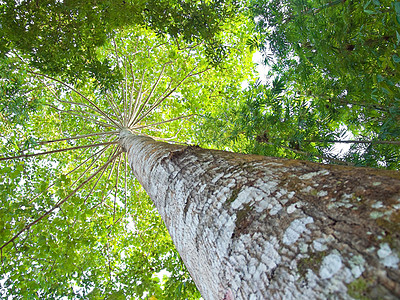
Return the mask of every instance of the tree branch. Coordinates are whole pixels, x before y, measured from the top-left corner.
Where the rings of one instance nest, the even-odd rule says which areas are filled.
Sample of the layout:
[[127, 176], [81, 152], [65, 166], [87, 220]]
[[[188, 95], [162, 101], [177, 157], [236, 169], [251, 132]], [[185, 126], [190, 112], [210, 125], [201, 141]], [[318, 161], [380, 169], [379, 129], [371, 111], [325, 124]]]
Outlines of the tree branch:
[[105, 145], [116, 144], [119, 142], [117, 141], [111, 141], [113, 142], [108, 142], [95, 144], [78, 146], [69, 148], [60, 149], [43, 152], [39, 153], [31, 154], [23, 154], [16, 156], [10, 157], [6, 157], [0, 158], [0, 161], [15, 159], [20, 158], [24, 158], [33, 157], [37, 156], [50, 154], [68, 151], [73, 150], [86, 148], [93, 147], [101, 146]]

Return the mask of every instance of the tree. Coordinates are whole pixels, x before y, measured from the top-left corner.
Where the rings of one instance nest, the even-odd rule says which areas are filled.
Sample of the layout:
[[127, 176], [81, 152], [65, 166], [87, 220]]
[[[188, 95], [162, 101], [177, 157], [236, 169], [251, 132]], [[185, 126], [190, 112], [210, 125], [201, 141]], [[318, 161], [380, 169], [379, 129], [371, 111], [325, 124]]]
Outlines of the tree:
[[27, 55], [32, 66], [49, 75], [61, 75], [75, 82], [77, 78], [82, 80], [88, 76], [93, 76], [102, 84], [108, 88], [121, 78], [121, 74], [115, 70], [111, 72], [115, 67], [106, 59], [102, 60], [97, 57], [96, 49], [106, 43], [119, 29], [140, 26], [149, 27], [161, 35], [167, 35], [178, 40], [183, 37], [186, 42], [195, 45], [201, 43], [207, 44], [207, 54], [210, 60], [217, 64], [226, 57], [227, 46], [223, 37], [223, 28], [238, 17], [239, 1], [234, 0], [212, 1], [163, 1], [145, 0], [117, 1], [113, 0], [99, 1], [57, 1], [53, 0], [39, 1], [22, 1], [6, 0], [0, 6], [0, 54], [4, 55], [14, 50]]
[[146, 137], [133, 135], [128, 129], [120, 131], [120, 143], [123, 149], [128, 152], [128, 160], [136, 177], [151, 197], [161, 215], [184, 262], [205, 299], [277, 299], [326, 298], [333, 295], [339, 298], [377, 298], [394, 299], [400, 296], [399, 256], [400, 177], [398, 172], [323, 165], [308, 162], [239, 154], [202, 149], [198, 147], [165, 144]]
[[[378, 144], [379, 141], [395, 142], [399, 140], [399, 87], [395, 85], [399, 80], [399, 53], [400, 1], [305, 1], [279, 0], [275, 1], [253, 0], [251, 4], [252, 17], [254, 18], [257, 32], [250, 43], [264, 53], [264, 63], [271, 67], [267, 87], [256, 83], [250, 86], [246, 98], [227, 121], [234, 119], [239, 126], [235, 132], [243, 132], [246, 148], [238, 143], [237, 147], [252, 153], [275, 155], [291, 158], [296, 157], [320, 161], [332, 161], [331, 158], [338, 159], [331, 150], [336, 143], [328, 141], [350, 140], [375, 141], [369, 144], [353, 144], [340, 160], [362, 166], [395, 169], [399, 168], [399, 147], [387, 144]], [[274, 95], [276, 79], [280, 81], [284, 93]], [[232, 138], [236, 136], [233, 129]], [[245, 126], [250, 122], [252, 126]]]
[[[265, 291], [265, 285], [253, 288], [253, 283], [288, 281], [287, 293], [294, 287], [306, 290], [291, 275], [312, 287], [307, 293], [339, 291], [333, 284], [345, 274], [348, 294], [358, 297], [379, 293], [389, 297], [397, 294], [398, 262], [397, 227], [399, 182], [397, 173], [378, 173], [370, 170], [346, 169], [250, 156], [236, 156], [231, 153], [204, 151], [195, 147], [163, 146], [143, 137], [129, 137], [126, 128], [138, 135], [148, 135], [160, 140], [167, 140], [181, 131], [190, 141], [193, 124], [182, 120], [208, 118], [199, 114], [219, 106], [230, 107], [230, 103], [222, 102], [228, 92], [238, 91], [237, 82], [241, 82], [246, 72], [238, 67], [247, 64], [242, 35], [230, 38], [232, 61], [216, 71], [205, 61], [207, 46], [189, 43], [171, 36], [157, 37], [149, 30], [136, 28], [117, 37], [104, 49], [98, 49], [99, 59], [106, 58], [122, 68], [124, 77], [117, 86], [108, 87], [90, 78], [73, 87], [57, 77], [52, 77], [26, 65], [23, 53], [15, 51], [5, 59], [12, 71], [1, 69], [9, 76], [0, 82], [5, 87], [6, 103], [1, 106], [2, 120], [2, 151], [0, 175], [0, 244], [3, 276], [6, 288], [2, 294], [24, 298], [56, 298], [62, 296], [92, 299], [138, 297], [175, 298], [198, 298], [196, 290], [177, 255], [172, 249], [161, 222], [138, 186], [128, 190], [129, 179], [133, 177], [127, 169], [128, 158], [122, 151], [129, 148], [131, 164], [138, 178], [149, 191], [160, 210], [164, 209], [154, 189], [168, 188], [164, 184], [152, 186], [147, 181], [178, 179], [174, 190], [168, 191], [175, 194], [197, 191], [193, 198], [175, 197], [182, 205], [167, 207], [178, 210], [177, 214], [165, 214], [165, 220], [204, 297], [220, 296], [229, 299], [241, 293], [247, 298], [248, 290], [239, 291], [240, 274], [234, 269], [235, 278], [220, 276], [222, 289], [209, 276], [199, 277], [197, 260], [194, 264], [192, 258], [206, 257], [206, 270], [217, 271], [225, 262], [229, 272], [236, 265], [245, 282], [249, 274], [269, 273], [270, 277], [247, 281], [255, 294], [264, 293], [274, 295], [274, 291]], [[238, 242], [231, 247], [231, 258], [248, 242], [259, 255], [258, 234], [246, 241], [251, 232], [264, 230], [277, 237], [264, 243], [266, 257], [261, 256], [262, 264], [250, 259], [245, 271], [243, 263], [202, 255], [208, 248], [195, 249], [194, 244], [208, 246], [207, 241], [221, 233], [225, 242], [213, 245], [218, 251], [232, 240]], [[183, 223], [171, 223], [175, 217], [196, 220], [191, 213], [199, 210], [212, 214], [222, 212], [217, 222], [204, 220], [211, 226], [229, 226], [226, 236], [223, 231], [204, 231], [204, 242], [182, 243], [177, 236], [181, 233], [191, 235], [190, 231], [181, 231]], [[155, 165], [153, 178], [142, 176], [151, 160], [131, 152], [163, 156], [162, 167], [174, 168], [171, 173]], [[174, 274], [162, 285], [158, 284], [157, 273], [165, 268]], [[209, 165], [202, 184], [191, 189], [196, 182], [192, 178], [206, 170], [200, 159]], [[23, 98], [32, 99], [33, 106], [20, 110], [18, 100]], [[204, 204], [201, 194], [214, 196], [217, 201]], [[349, 258], [352, 247], [361, 254], [354, 259]], [[126, 144], [138, 142], [143, 146], [139, 150]], [[182, 176], [187, 170], [194, 172], [186, 179]], [[193, 159], [199, 162], [200, 168], [193, 169]], [[282, 238], [283, 249], [278, 248], [278, 237]], [[271, 181], [263, 182], [259, 177], [266, 175]], [[227, 175], [225, 166], [230, 167], [233, 174]], [[29, 112], [29, 108], [41, 109], [35, 113]], [[360, 235], [361, 230], [367, 231], [367, 237]], [[236, 256], [239, 262], [248, 257]], [[349, 222], [359, 230], [347, 226]]]
[[[365, 112], [359, 111], [357, 116], [342, 107], [338, 109], [331, 103], [322, 105], [318, 100], [299, 94], [296, 87], [290, 87], [284, 78], [278, 77], [263, 84], [259, 81], [252, 83], [243, 91], [230, 93], [228, 97], [235, 99], [235, 103], [231, 105], [228, 109], [224, 108], [208, 113], [208, 122], [204, 122], [202, 129], [199, 133], [199, 138], [208, 144], [221, 149], [229, 148], [239, 152], [281, 157], [311, 160], [317, 162], [363, 166], [391, 169], [399, 169], [400, 142], [396, 136], [399, 120], [395, 111], [390, 112], [386, 108], [365, 108]], [[382, 117], [387, 119], [379, 126], [371, 122], [364, 123], [366, 114], [373, 116], [374, 119]], [[351, 145], [348, 151], [337, 151], [336, 147], [339, 143]], [[383, 134], [383, 130], [390, 130], [393, 134]], [[376, 109], [383, 111], [377, 114]]]
[[[112, 89], [105, 89], [91, 78], [78, 84], [79, 90], [58, 77], [50, 77], [24, 63], [25, 56], [18, 53], [4, 60], [2, 86], [1, 121], [0, 196], [0, 228], [2, 277], [5, 281], [2, 295], [23, 298], [56, 298], [60, 297], [98, 299], [109, 297], [117, 298], [154, 296], [160, 299], [196, 298], [200, 297], [194, 284], [186, 270], [149, 198], [127, 169], [125, 157], [118, 144], [119, 130], [127, 126], [139, 134], [149, 135], [162, 140], [167, 140], [179, 134], [189, 141], [192, 123], [182, 121], [201, 117], [194, 114], [217, 105], [224, 96], [208, 97], [213, 92], [217, 95], [227, 86], [232, 86], [248, 74], [251, 62], [246, 53], [242, 36], [233, 37], [230, 63], [225, 63], [225, 69], [215, 69], [206, 62], [204, 45], [193, 46], [179, 39], [174, 44], [170, 37], [160, 37], [150, 30], [137, 28], [122, 31], [98, 52], [99, 58], [106, 58], [123, 69], [124, 78]], [[33, 111], [20, 106], [20, 101], [36, 103]], [[159, 280], [160, 270], [169, 271], [169, 276]], [[238, 67], [239, 58], [244, 69]]]

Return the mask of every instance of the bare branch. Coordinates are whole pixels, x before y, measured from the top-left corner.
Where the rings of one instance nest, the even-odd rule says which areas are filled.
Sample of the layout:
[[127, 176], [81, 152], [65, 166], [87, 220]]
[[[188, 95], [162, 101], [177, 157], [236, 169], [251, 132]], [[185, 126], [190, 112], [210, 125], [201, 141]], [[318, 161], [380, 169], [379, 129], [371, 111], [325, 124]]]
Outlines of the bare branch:
[[[45, 104], [43, 105], [48, 106], [60, 112], [60, 113], [73, 115], [90, 121], [95, 123], [101, 126], [106, 127], [112, 127], [117, 128], [117, 127], [111, 124], [105, 123], [101, 121], [99, 121], [90, 117], [85, 116], [78, 113], [81, 112], [86, 113], [90, 115], [94, 115], [83, 111], [65, 110], [63, 110], [56, 107], [50, 104]], [[100, 116], [99, 116], [95, 115], [97, 117], [102, 117]], [[107, 120], [103, 118], [103, 120]]]
[[121, 124], [124, 124], [124, 122], [121, 118], [121, 112], [118, 107], [118, 106], [115, 102], [112, 95], [110, 94], [109, 96], [106, 92], [106, 98], [108, 102], [112, 108], [115, 113], [116, 118], [117, 117]]
[[124, 152], [125, 164], [124, 185], [124, 202], [125, 214], [127, 210], [127, 152]]
[[[85, 204], [87, 200], [90, 196], [93, 190], [94, 190], [98, 183], [100, 179], [101, 179], [107, 168], [104, 168], [102, 172], [98, 178], [95, 183], [92, 187], [87, 196], [85, 197], [84, 202]], [[115, 150], [111, 152], [108, 158], [109, 159], [118, 149], [117, 147]]]
[[159, 125], [167, 123], [181, 119], [189, 118], [194, 116], [194, 114], [190, 114], [192, 115], [182, 116], [174, 118], [168, 120], [155, 123], [154, 123], [147, 125], [143, 125], [135, 127], [132, 128], [134, 129], [140, 129], [147, 128], [153, 126]]
[[161, 79], [167, 65], [171, 63], [169, 62], [164, 64], [160, 73], [149, 94], [143, 104], [142, 104], [140, 109], [136, 112], [132, 112], [132, 115], [129, 120], [128, 124], [131, 124], [132, 120], [136, 119], [138, 114], [142, 111], [143, 107], [145, 107], [150, 100], [152, 95], [153, 95], [154, 91], [157, 87]]
[[[46, 88], [50, 90], [50, 91], [59, 102], [64, 103], [76, 105], [89, 108], [91, 110], [97, 113], [99, 112], [91, 106], [83, 103], [75, 102], [71, 101], [63, 100], [60, 99], [55, 91], [45, 82], [38, 78], [40, 82], [46, 86]], [[85, 113], [89, 115], [102, 118], [104, 121], [108, 121], [108, 118], [105, 118], [103, 115], [93, 114], [86, 111], [76, 111], [78, 112]], [[61, 110], [49, 104], [44, 104], [51, 107], [59, 111], [63, 111], [67, 112], [71, 111], [75, 111], [73, 110], [68, 110], [70, 111]]]
[[[198, 67], [196, 66], [170, 91], [150, 108], [143, 116], [138, 119], [135, 123], [138, 123], [146, 117], [151, 111], [157, 107], [168, 97], [188, 78], [207, 71], [209, 68], [197, 73], [193, 74], [191, 73]], [[133, 121], [131, 125], [134, 125]]]
[[[141, 106], [139, 110], [135, 113], [135, 118], [128, 124], [128, 128], [129, 128], [135, 124], [139, 122], [136, 120], [143, 111], [145, 108], [145, 106]], [[171, 86], [174, 81], [174, 80], [170, 79], [172, 80], [169, 82], [167, 87], [161, 94], [154, 102], [155, 102], [159, 101], [159, 99], [163, 98], [163, 96], [167, 93]], [[150, 111], [154, 108], [152, 107], [151, 106]], [[164, 99], [160, 101], [161, 103], [164, 100]]]
[[[76, 183], [78, 183], [81, 178], [85, 175], [100, 158], [103, 153], [107, 150], [110, 145], [109, 145], [103, 149], [102, 150], [98, 155], [82, 173], [71, 185], [72, 188]], [[113, 150], [114, 152], [111, 153], [115, 153], [115, 151]], [[115, 146], [114, 147], [115, 149]]]
[[44, 145], [50, 143], [58, 142], [63, 141], [68, 141], [72, 140], [85, 138], [95, 136], [108, 135], [117, 134], [120, 132], [118, 131], [108, 131], [110, 132], [105, 132], [95, 133], [83, 135], [66, 138], [58, 139], [54, 140], [42, 141], [38, 142], [39, 145]]
[[113, 214], [113, 221], [115, 224], [115, 216], [116, 206], [116, 202], [118, 186], [119, 169], [121, 160], [121, 156], [120, 155], [116, 171], [116, 175], [115, 178], [116, 176], [115, 191], [114, 199]]
[[32, 71], [27, 71], [27, 72], [53, 80], [63, 85], [72, 91], [76, 93], [88, 102], [95, 108], [96, 108], [97, 112], [104, 116], [106, 118], [119, 128], [123, 128], [119, 124], [109, 117], [107, 113], [106, 113], [102, 110], [93, 102], [92, 101], [77, 90], [71, 86], [67, 84], [62, 81], [44, 74]]
[[16, 156], [10, 157], [6, 157], [0, 158], [0, 161], [15, 159], [20, 158], [24, 158], [33, 157], [37, 156], [50, 154], [68, 151], [85, 148], [101, 146], [106, 145], [116, 144], [119, 142], [117, 141], [111, 141], [113, 142], [108, 142], [95, 144], [85, 145], [72, 147], [70, 148], [58, 149], [44, 152], [32, 154], [23, 154]]
[[[133, 96], [130, 100], [129, 107], [129, 118], [127, 119], [130, 120], [132, 115], [136, 114], [136, 110], [137, 110], [140, 104], [141, 100], [143, 83], [144, 81], [145, 71], [147, 70], [143, 70], [139, 90], [137, 94], [137, 96], [135, 100], [134, 107], [132, 107], [133, 102], [132, 104]], [[128, 127], [130, 122], [128, 121]]]
[[[113, 172], [116, 161], [114, 161], [111, 168], [110, 172], [107, 179], [109, 180], [110, 179]], [[121, 146], [118, 146], [118, 150], [120, 147]]]
[[[98, 113], [98, 111], [89, 105], [85, 104], [86, 103], [81, 103], [77, 102], [64, 100], [58, 99], [59, 102], [69, 104], [76, 105], [82, 107], [84, 107], [88, 108], [94, 112]], [[104, 116], [100, 114], [95, 116], [100, 117], [104, 120], [109, 120], [105, 118], [104, 117]], [[85, 112], [87, 113], [86, 110]]]

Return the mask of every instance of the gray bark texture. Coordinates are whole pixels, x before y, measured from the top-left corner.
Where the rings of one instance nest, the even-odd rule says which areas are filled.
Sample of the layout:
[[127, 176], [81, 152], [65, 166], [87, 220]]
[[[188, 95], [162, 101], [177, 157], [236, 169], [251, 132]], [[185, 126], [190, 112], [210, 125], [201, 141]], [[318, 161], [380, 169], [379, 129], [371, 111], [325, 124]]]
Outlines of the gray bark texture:
[[167, 227], [175, 245], [204, 299], [328, 299], [398, 299], [400, 295], [399, 253], [400, 247], [400, 176], [398, 172], [311, 163], [306, 161], [291, 160], [202, 149], [198, 147], [166, 144], [147, 137], [133, 135], [127, 130], [121, 130], [120, 143], [128, 153], [129, 162], [135, 175], [153, 200]]

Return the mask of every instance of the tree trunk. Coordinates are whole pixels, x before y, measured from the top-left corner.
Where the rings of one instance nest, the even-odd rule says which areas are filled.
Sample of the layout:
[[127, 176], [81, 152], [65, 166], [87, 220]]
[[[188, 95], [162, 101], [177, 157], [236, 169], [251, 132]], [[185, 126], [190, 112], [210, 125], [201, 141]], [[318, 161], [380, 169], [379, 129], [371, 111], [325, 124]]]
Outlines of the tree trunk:
[[132, 135], [128, 130], [121, 130], [120, 143], [128, 153], [129, 162], [135, 175], [153, 200], [166, 225], [178, 251], [204, 299], [325, 299], [329, 297], [343, 299], [367, 297], [371, 298], [394, 299], [400, 297], [400, 278], [398, 253], [400, 248], [400, 176], [397, 172], [342, 166], [325, 165], [308, 162], [226, 152], [162, 143], [147, 137]]

